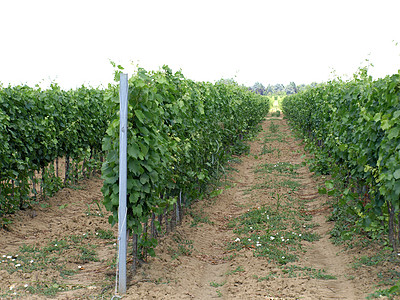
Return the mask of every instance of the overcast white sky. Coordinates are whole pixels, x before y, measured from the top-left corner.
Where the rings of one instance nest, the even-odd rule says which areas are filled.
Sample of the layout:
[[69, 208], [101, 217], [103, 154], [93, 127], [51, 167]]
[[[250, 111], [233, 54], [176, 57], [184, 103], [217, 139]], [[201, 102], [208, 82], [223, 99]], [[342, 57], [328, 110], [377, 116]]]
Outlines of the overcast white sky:
[[0, 80], [4, 85], [26, 83], [33, 85], [42, 81], [48, 84], [52, 79], [65, 88], [73, 88], [83, 83], [95, 86], [113, 81], [113, 71], [109, 59], [126, 66], [132, 62], [152, 71], [167, 63], [174, 71], [181, 69], [186, 77], [194, 80], [213, 81], [223, 78], [235, 78], [240, 84], [251, 85], [258, 81], [266, 85], [293, 81], [298, 84], [327, 81], [333, 68], [340, 74], [352, 74], [367, 57], [375, 66], [370, 73], [376, 77], [397, 73], [400, 68], [400, 48], [393, 41], [400, 42], [400, 0], [359, 1], [355, 0], [273, 0], [246, 0], [240, 1], [226, 0], [166, 0], [162, 1], [148, 0], [137, 1], [109, 0], [0, 0]]

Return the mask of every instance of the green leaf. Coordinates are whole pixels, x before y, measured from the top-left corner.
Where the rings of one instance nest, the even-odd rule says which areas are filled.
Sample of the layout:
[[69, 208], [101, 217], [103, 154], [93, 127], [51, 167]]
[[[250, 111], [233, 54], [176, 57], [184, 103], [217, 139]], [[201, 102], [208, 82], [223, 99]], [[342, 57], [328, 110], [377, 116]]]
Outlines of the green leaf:
[[120, 175], [116, 174], [113, 176], [104, 178], [104, 183], [109, 184], [115, 184], [119, 178], [119, 176]]
[[376, 113], [374, 117], [374, 121], [377, 122], [381, 120], [382, 113]]
[[389, 120], [382, 120], [381, 122], [381, 126], [382, 130], [386, 130], [390, 128], [390, 125]]
[[400, 168], [396, 170], [393, 174], [393, 176], [396, 180], [400, 178]]
[[137, 159], [140, 155], [141, 157], [141, 151], [140, 153], [139, 146], [134, 142], [132, 143], [127, 145], [127, 152], [129, 156], [134, 158]]
[[325, 184], [326, 188], [330, 190], [334, 188], [334, 184], [332, 180], [328, 180], [330, 181], [326, 181]]
[[141, 123], [144, 123], [145, 117], [143, 113], [141, 112], [143, 111], [137, 110], [134, 111], [136, 116]]
[[223, 190], [224, 189], [218, 189], [220, 190], [215, 190], [210, 193], [210, 198], [212, 198], [216, 197], [221, 194], [222, 194]]
[[147, 183], [148, 181], [149, 183], [149, 178], [148, 174], [145, 173], [140, 176], [140, 181], [143, 185]]
[[395, 127], [394, 127], [389, 130], [388, 139], [390, 140], [394, 138], [397, 138], [399, 136], [400, 128], [399, 126]]
[[144, 145], [145, 144], [139, 142], [140, 150], [141, 148], [141, 153], [143, 157], [146, 156], [149, 150], [149, 148]]

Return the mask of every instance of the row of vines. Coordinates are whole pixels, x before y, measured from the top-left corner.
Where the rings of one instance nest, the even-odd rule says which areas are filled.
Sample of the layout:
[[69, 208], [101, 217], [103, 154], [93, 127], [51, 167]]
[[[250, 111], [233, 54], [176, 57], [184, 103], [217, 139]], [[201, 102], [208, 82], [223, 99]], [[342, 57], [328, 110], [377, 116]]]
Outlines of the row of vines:
[[[400, 242], [400, 85], [400, 73], [376, 80], [367, 75], [367, 69], [361, 69], [359, 73], [354, 75], [352, 80], [345, 81], [338, 79], [285, 98], [282, 104], [284, 113], [294, 127], [302, 133], [308, 143], [308, 147], [313, 150], [315, 158], [314, 169], [322, 173], [330, 174], [343, 184], [338, 202], [337, 213], [343, 208], [350, 212], [355, 224], [373, 237], [388, 236], [391, 244], [395, 251], [399, 250]], [[327, 186], [327, 192], [335, 190], [331, 181]]]
[[[243, 139], [256, 131], [259, 123], [269, 111], [269, 100], [264, 96], [258, 95], [234, 83], [220, 81], [216, 83], [196, 82], [186, 79], [181, 72], [173, 73], [165, 65], [160, 71], [150, 72], [140, 68], [129, 80], [128, 101], [128, 144], [127, 148], [128, 162], [127, 203], [127, 226], [133, 237], [133, 253], [154, 253], [156, 232], [160, 232], [161, 221], [163, 216], [165, 221], [178, 218], [181, 212], [176, 209], [200, 198], [208, 192], [213, 192], [209, 185], [215, 185], [232, 155], [241, 153], [246, 149]], [[108, 220], [115, 224], [118, 220], [118, 203], [119, 149], [118, 145], [119, 131], [119, 107], [118, 88], [116, 87], [107, 94], [108, 100], [112, 105], [113, 117], [103, 142], [103, 149], [107, 155], [102, 170], [104, 182], [103, 190], [105, 207], [113, 213]], [[147, 225], [151, 223], [151, 234], [147, 234]], [[168, 216], [168, 211], [176, 210]]]
[[[19, 209], [26, 209], [38, 194], [45, 196], [53, 193], [76, 178], [84, 172], [92, 172], [98, 164], [102, 146], [101, 142], [108, 125], [109, 114], [107, 107], [104, 103], [104, 91], [96, 89], [82, 87], [75, 90], [63, 91], [58, 85], [52, 85], [49, 89], [43, 90], [38, 87], [18, 86], [0, 88], [0, 225], [6, 225], [9, 221], [5, 216]], [[59, 160], [65, 162], [64, 173], [58, 172]]]
[[[161, 223], [166, 224], [167, 233], [182, 216], [182, 207], [210, 192], [219, 193], [216, 189], [219, 179], [232, 155], [243, 153], [247, 148], [244, 139], [256, 132], [260, 122], [269, 111], [269, 98], [254, 93], [230, 80], [215, 83], [197, 82], [186, 79], [180, 72], [174, 73], [165, 65], [160, 71], [150, 72], [140, 69], [129, 79], [128, 138], [128, 198], [127, 225], [135, 240], [134, 244], [138, 251], [152, 254], [156, 235], [161, 232]], [[118, 220], [119, 132], [119, 87], [111, 85], [106, 89], [81, 88], [65, 91], [54, 83], [46, 90], [26, 86], [0, 87], [0, 178], [0, 225], [5, 226], [10, 222], [7, 216], [19, 209], [27, 209], [40, 196], [45, 197], [86, 175], [92, 174], [105, 158], [102, 169], [104, 205], [112, 214], [108, 220], [114, 225]], [[151, 221], [151, 235], [147, 234], [147, 225]]]

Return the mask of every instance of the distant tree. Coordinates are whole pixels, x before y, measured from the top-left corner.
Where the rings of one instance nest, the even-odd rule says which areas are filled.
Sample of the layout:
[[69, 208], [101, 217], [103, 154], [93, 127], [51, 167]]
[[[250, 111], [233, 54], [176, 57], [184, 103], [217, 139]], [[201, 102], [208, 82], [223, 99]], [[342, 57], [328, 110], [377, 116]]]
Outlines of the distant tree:
[[227, 79], [222, 78], [218, 80], [217, 83], [230, 84], [237, 85], [237, 82], [232, 78], [225, 78]]
[[288, 95], [292, 94], [296, 94], [298, 91], [298, 89], [295, 83], [294, 82], [290, 82], [290, 84], [285, 87], [285, 93]]
[[276, 84], [274, 87], [274, 93], [284, 92], [285, 90], [285, 86], [282, 84]]
[[312, 83], [307, 85], [305, 84], [296, 85], [295, 82], [291, 82], [287, 85], [279, 84], [272, 85], [268, 84], [266, 88], [262, 83], [257, 82], [252, 86], [247, 88], [250, 90], [261, 95], [278, 96], [282, 97], [286, 95], [294, 94], [311, 87], [312, 88], [317, 86], [318, 84], [315, 82]]
[[267, 94], [264, 85], [259, 82], [256, 82], [250, 89], [254, 92], [261, 95], [265, 95]]
[[307, 85], [303, 84], [301, 84], [297, 86], [298, 92], [305, 90], [307, 87]]
[[274, 93], [274, 89], [272, 85], [269, 84], [266, 89], [266, 94], [268, 95], [272, 95]]

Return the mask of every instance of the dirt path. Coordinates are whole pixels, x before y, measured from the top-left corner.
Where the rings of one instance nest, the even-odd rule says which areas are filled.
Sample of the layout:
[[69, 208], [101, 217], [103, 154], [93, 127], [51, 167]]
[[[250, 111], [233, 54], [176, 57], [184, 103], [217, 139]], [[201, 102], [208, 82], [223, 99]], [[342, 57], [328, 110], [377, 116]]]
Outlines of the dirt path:
[[[153, 259], [136, 278], [139, 282], [129, 288], [128, 299], [211, 299], [215, 298], [230, 299], [363, 299], [368, 291], [365, 286], [365, 282], [358, 282], [354, 277], [354, 271], [350, 266], [352, 259], [331, 243], [328, 233], [332, 225], [325, 220], [328, 214], [325, 197], [318, 194], [318, 179], [313, 177], [306, 167], [300, 165], [303, 161], [303, 148], [298, 140], [294, 139], [285, 121], [281, 118], [269, 118], [263, 125], [263, 130], [255, 141], [251, 142], [250, 154], [241, 158], [241, 162], [231, 165], [236, 169], [226, 183], [229, 187], [217, 198], [195, 204], [191, 211], [192, 216], [200, 216], [204, 219], [203, 223], [194, 224], [193, 218], [187, 217], [175, 236], [167, 237], [157, 250], [157, 257]], [[294, 196], [305, 202], [303, 210], [306, 216], [312, 216], [312, 232], [321, 237], [313, 242], [301, 241], [302, 251], [295, 251], [299, 256], [295, 262], [282, 265], [273, 260], [255, 256], [254, 249], [245, 247], [229, 251], [227, 245], [237, 238], [229, 222], [261, 206], [277, 206], [277, 194], [282, 196], [293, 190]], [[298, 166], [297, 175], [293, 180], [300, 184], [296, 189], [278, 184], [286, 177], [256, 171], [263, 164], [289, 163], [294, 166]], [[281, 266], [295, 266], [298, 272], [291, 272]], [[192, 246], [189, 254], [179, 250], [180, 248], [189, 249], [188, 245]], [[267, 176], [269, 187], [263, 184]]]
[[[367, 269], [355, 269], [351, 267], [355, 254], [362, 255], [361, 249], [356, 253], [343, 251], [343, 247], [333, 245], [328, 236], [333, 224], [326, 220], [330, 209], [326, 197], [318, 194], [318, 185], [323, 184], [323, 178], [316, 177], [302, 165], [304, 152], [301, 141], [295, 139], [283, 118], [269, 118], [262, 124], [263, 130], [250, 144], [250, 153], [232, 161], [227, 177], [221, 184], [223, 191], [219, 196], [194, 203], [187, 211], [181, 225], [173, 232], [162, 239], [156, 249], [156, 257], [143, 264], [129, 283], [126, 299], [363, 299], [374, 290], [374, 279]], [[97, 204], [101, 202], [101, 179], [92, 179], [82, 183], [80, 187], [73, 189], [65, 189], [47, 202], [37, 205], [34, 211], [19, 212], [14, 217], [14, 222], [9, 231], [0, 230], [0, 299], [44, 299], [55, 296], [59, 299], [86, 299], [109, 298], [113, 295], [114, 285], [116, 245], [116, 227], [111, 231], [104, 211], [99, 210]], [[18, 261], [22, 266], [16, 267]]]

